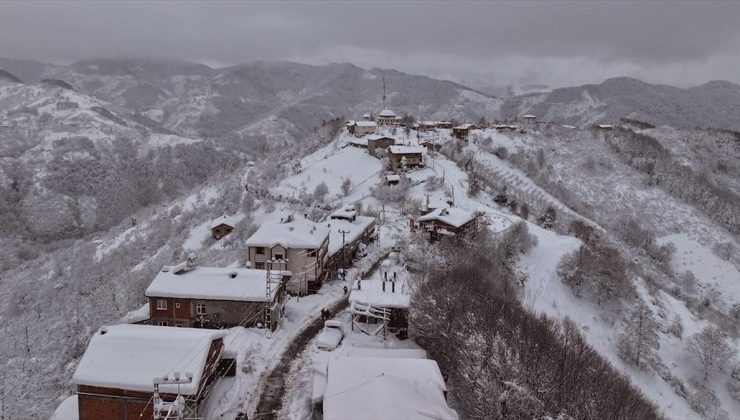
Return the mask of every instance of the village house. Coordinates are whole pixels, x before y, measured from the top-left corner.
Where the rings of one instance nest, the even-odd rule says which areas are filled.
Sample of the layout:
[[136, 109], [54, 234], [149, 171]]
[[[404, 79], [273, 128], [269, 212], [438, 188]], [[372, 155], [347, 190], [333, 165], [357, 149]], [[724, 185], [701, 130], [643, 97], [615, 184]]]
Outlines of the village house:
[[521, 120], [523, 128], [527, 128], [531, 129], [536, 128], [537, 122], [537, 118], [535, 115], [527, 114], [528, 115], [523, 115]]
[[[180, 328], [163, 328], [154, 326], [121, 324], [102, 328], [94, 334], [71, 380], [77, 387], [79, 420], [121, 420], [154, 419], [154, 408], [180, 407], [186, 417], [197, 417], [197, 409], [206, 402], [207, 394], [214, 380], [224, 373], [223, 339], [227, 332], [204, 329]], [[155, 377], [160, 377], [158, 381], [163, 382], [161, 375], [168, 375], [169, 379], [180, 378], [180, 384], [164, 383], [158, 385], [158, 396], [161, 400], [154, 400]], [[173, 405], [178, 395], [182, 398]]]
[[453, 127], [453, 123], [449, 121], [439, 121], [438, 123], [437, 121], [436, 127], [440, 129], [452, 129]]
[[601, 130], [611, 130], [615, 127], [613, 125], [609, 124], [597, 124], [596, 127], [597, 128]]
[[211, 225], [211, 230], [213, 239], [218, 240], [231, 233], [234, 229], [237, 223], [236, 217], [232, 216], [227, 216], [225, 215], [213, 221]]
[[377, 115], [376, 121], [379, 126], [399, 126], [401, 119], [392, 111], [388, 109], [384, 109]]
[[175, 266], [165, 266], [156, 276], [144, 293], [149, 300], [150, 320], [151, 325], [180, 327], [227, 328], [238, 326], [248, 327], [259, 326], [275, 330], [280, 323], [285, 302], [285, 288], [291, 277], [291, 273], [283, 270], [270, 270], [269, 275], [267, 270], [219, 267], [199, 267], [188, 263]]
[[479, 129], [476, 125], [472, 124], [463, 124], [452, 128], [452, 133], [453, 137], [457, 138], [458, 140], [467, 141], [470, 131]]
[[366, 149], [368, 148], [368, 141], [367, 137], [354, 137], [349, 140], [349, 145], [354, 147]]
[[435, 131], [437, 127], [437, 122], [433, 121], [420, 121], [417, 125], [417, 130], [422, 132]]
[[[459, 415], [446, 404], [447, 389], [437, 362], [433, 360], [408, 357], [379, 356], [380, 352], [394, 350], [379, 350], [371, 356], [354, 356], [330, 358], [328, 362], [323, 400], [318, 410], [325, 420], [345, 420], [360, 419], [369, 420], [430, 418], [444, 420], [457, 420]], [[423, 416], [419, 411], [423, 406]]]
[[345, 262], [348, 266], [359, 252], [366, 245], [372, 242], [376, 239], [376, 219], [373, 217], [357, 215], [354, 208], [349, 209], [345, 208], [335, 211], [325, 223], [330, 232], [330, 237], [327, 261], [325, 265], [325, 270], [332, 273], [336, 273], [338, 269], [344, 268]]
[[353, 121], [349, 122], [346, 126], [349, 132], [354, 135], [358, 137], [374, 133], [377, 129], [378, 124], [373, 121], [366, 121]]
[[256, 269], [264, 269], [267, 261], [284, 261], [286, 270], [293, 274], [286, 290], [290, 293], [304, 295], [308, 293], [317, 291], [320, 287], [325, 275], [324, 264], [327, 255], [329, 243], [329, 229], [323, 225], [298, 216], [289, 215], [277, 221], [269, 222], [262, 225], [246, 242], [249, 264]]
[[385, 181], [386, 181], [386, 185], [390, 186], [399, 184], [401, 180], [400, 176], [396, 174], [389, 174], [384, 177]]
[[367, 146], [369, 154], [377, 158], [382, 157], [378, 154], [378, 150], [380, 149], [385, 151], [389, 147], [395, 144], [395, 139], [390, 137], [378, 135], [372, 135], [367, 137]]
[[422, 230], [429, 232], [432, 239], [438, 239], [441, 235], [448, 236], [453, 236], [471, 227], [475, 224], [476, 218], [475, 213], [455, 207], [440, 207], [416, 219], [416, 221]]
[[395, 172], [399, 170], [404, 170], [410, 168], [423, 166], [423, 154], [426, 148], [419, 146], [409, 146], [396, 145], [388, 147], [388, 161], [389, 169]]

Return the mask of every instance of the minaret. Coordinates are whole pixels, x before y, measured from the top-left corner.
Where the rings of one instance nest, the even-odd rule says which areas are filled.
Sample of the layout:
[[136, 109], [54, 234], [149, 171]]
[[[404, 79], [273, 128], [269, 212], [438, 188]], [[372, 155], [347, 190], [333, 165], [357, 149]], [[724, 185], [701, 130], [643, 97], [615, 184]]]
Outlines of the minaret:
[[386, 89], [385, 80], [385, 76], [384, 73], [382, 77], [383, 85], [383, 94], [382, 98], [383, 104], [383, 108], [381, 109], [385, 110], [386, 108]]

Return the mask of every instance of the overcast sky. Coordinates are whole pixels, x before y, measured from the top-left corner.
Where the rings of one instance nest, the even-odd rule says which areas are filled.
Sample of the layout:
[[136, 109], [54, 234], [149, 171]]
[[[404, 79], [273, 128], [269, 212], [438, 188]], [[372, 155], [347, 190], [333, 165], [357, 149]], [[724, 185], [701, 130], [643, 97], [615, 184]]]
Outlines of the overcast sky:
[[557, 86], [598, 82], [610, 77], [624, 75], [661, 83], [692, 85], [719, 78], [740, 83], [740, 2], [541, 2], [364, 2], [285, 2], [273, 3], [239, 2], [91, 2], [11, 2], [0, 2], [0, 56], [65, 63], [91, 57], [145, 56], [187, 59], [213, 65], [234, 64], [256, 60], [289, 60], [310, 63], [351, 62], [364, 67], [382, 67], [469, 82], [476, 81], [500, 84], [542, 83]]

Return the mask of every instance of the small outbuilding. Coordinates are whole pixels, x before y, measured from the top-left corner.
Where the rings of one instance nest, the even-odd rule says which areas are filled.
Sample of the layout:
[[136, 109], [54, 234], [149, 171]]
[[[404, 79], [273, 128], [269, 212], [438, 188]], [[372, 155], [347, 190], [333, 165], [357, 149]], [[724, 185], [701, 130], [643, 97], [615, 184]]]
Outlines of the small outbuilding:
[[229, 234], [234, 230], [237, 223], [236, 217], [232, 216], [227, 216], [225, 215], [220, 217], [212, 222], [211, 227], [212, 236], [215, 240], [219, 240], [225, 236]]
[[374, 133], [377, 129], [378, 125], [373, 121], [364, 121], [355, 121], [348, 125], [347, 128], [349, 132], [358, 137]]

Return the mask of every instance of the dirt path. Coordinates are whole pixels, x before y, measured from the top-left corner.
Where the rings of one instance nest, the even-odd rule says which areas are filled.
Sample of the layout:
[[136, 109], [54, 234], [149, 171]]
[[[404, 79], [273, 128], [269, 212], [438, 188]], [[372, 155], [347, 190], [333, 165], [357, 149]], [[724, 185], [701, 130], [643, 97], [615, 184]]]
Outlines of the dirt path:
[[[285, 390], [285, 378], [290, 369], [291, 363], [295, 357], [306, 349], [309, 342], [320, 332], [323, 327], [323, 320], [319, 317], [306, 327], [299, 334], [288, 346], [282, 355], [278, 363], [270, 373], [265, 382], [265, 386], [261, 393], [256, 412], [253, 418], [260, 419], [277, 419], [277, 413], [281, 408]], [[349, 305], [346, 295], [340, 301], [329, 307], [331, 314], [337, 314]]]

